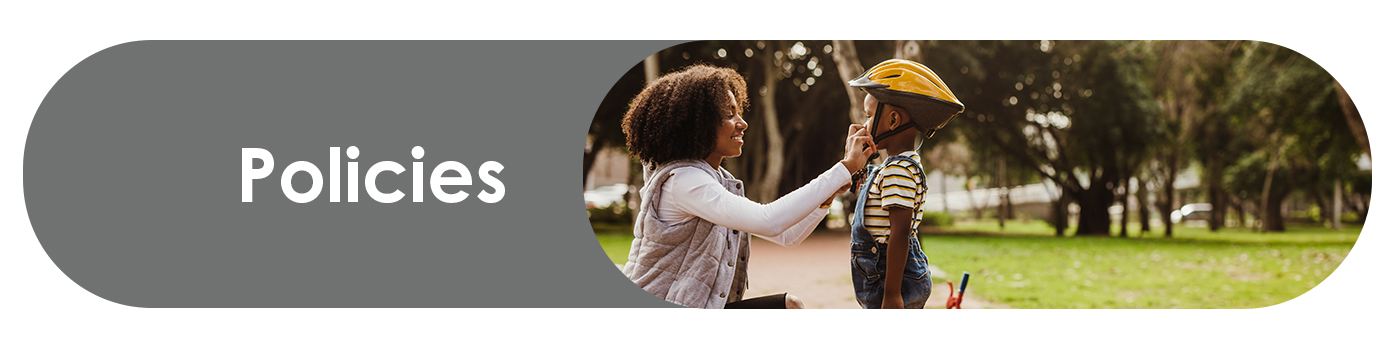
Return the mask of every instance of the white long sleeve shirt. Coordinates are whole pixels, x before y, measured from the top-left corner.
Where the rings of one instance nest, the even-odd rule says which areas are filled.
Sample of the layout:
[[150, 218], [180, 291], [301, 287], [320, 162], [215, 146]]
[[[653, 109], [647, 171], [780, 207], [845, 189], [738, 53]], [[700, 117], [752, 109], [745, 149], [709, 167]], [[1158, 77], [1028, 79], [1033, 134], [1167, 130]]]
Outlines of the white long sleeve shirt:
[[677, 223], [697, 216], [715, 224], [749, 233], [786, 247], [798, 245], [807, 238], [828, 213], [827, 209], [820, 209], [820, 204], [842, 187], [850, 183], [850, 174], [844, 166], [838, 163], [807, 184], [768, 204], [761, 204], [729, 192], [717, 181], [702, 170], [683, 168], [675, 170], [673, 175], [662, 187], [662, 201], [657, 208], [657, 214], [661, 221], [668, 223]]

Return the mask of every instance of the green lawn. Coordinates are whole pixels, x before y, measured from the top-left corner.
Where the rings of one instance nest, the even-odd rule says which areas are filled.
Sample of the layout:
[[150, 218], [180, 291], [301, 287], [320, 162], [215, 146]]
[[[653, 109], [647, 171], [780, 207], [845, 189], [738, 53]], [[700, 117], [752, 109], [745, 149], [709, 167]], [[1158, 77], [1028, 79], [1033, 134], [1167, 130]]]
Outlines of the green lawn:
[[[1326, 278], [1346, 257], [1361, 231], [1357, 225], [1342, 231], [1312, 226], [1292, 226], [1286, 234], [1261, 234], [1242, 229], [1223, 229], [1216, 234], [1200, 228], [1176, 228], [1174, 239], [1163, 238], [1160, 228], [1142, 239], [1130, 230], [1131, 238], [1079, 237], [1055, 238], [1051, 229], [1016, 235], [987, 235], [988, 230], [997, 228], [995, 221], [974, 224], [960, 224], [923, 237], [924, 248], [932, 263], [956, 278], [958, 272], [967, 271], [974, 275], [968, 290], [981, 297], [1017, 308], [1257, 308], [1281, 303], [1304, 293]], [[977, 235], [958, 235], [960, 229], [981, 233]]]
[[[980, 221], [958, 220], [950, 227], [943, 227], [937, 228], [926, 226], [921, 227], [921, 233], [940, 232], [955, 232], [961, 234], [1008, 234], [1054, 236], [1054, 227], [1045, 221], [1029, 221], [1007, 220], [1004, 229], [999, 226], [996, 220], [984, 220]], [[1076, 228], [1072, 223], [1065, 233], [1073, 234]]]
[[[1007, 221], [1007, 230], [1001, 231], [995, 221], [961, 222], [946, 228], [922, 228], [924, 249], [933, 264], [946, 271], [954, 282], [963, 270], [974, 274], [968, 290], [981, 298], [1016, 308], [1257, 308], [1281, 303], [1304, 293], [1326, 278], [1346, 257], [1360, 233], [1359, 225], [1338, 231], [1315, 226], [1290, 226], [1286, 234], [1262, 234], [1228, 228], [1214, 234], [1203, 228], [1176, 228], [1174, 239], [1163, 238], [1160, 228], [1144, 237], [1132, 229], [1129, 237], [1053, 237], [1053, 229], [1042, 222]], [[624, 264], [632, 236], [630, 226], [594, 226], [598, 241], [614, 263]]]
[[627, 259], [627, 255], [633, 238], [631, 226], [623, 225], [601, 224], [594, 224], [593, 229], [598, 240], [603, 249], [610, 259], [616, 264], [624, 264]]

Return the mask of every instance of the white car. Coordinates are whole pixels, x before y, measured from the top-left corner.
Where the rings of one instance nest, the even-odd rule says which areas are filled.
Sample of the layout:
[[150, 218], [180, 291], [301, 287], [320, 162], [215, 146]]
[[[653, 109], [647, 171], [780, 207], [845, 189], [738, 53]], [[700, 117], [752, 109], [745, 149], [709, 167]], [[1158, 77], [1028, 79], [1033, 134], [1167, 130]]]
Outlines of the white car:
[[1210, 212], [1212, 208], [1211, 204], [1207, 203], [1193, 203], [1185, 205], [1178, 210], [1174, 211], [1170, 214], [1171, 220], [1174, 223], [1180, 223], [1184, 221], [1208, 221]]
[[605, 207], [620, 202], [625, 202], [624, 198], [626, 194], [630, 189], [629, 185], [621, 183], [612, 185], [599, 187], [584, 192], [585, 205], [590, 208], [597, 207]]

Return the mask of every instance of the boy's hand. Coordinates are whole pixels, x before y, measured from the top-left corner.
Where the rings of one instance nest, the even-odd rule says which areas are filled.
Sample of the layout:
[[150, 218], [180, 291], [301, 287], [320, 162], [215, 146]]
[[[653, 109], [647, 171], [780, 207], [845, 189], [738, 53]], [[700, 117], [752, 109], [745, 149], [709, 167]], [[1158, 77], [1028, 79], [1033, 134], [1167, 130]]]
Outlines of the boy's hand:
[[873, 139], [864, 125], [851, 124], [849, 129], [848, 136], [846, 140], [846, 150], [843, 158], [841, 162], [847, 169], [849, 173], [853, 174], [863, 169], [869, 157], [876, 152], [874, 146]]

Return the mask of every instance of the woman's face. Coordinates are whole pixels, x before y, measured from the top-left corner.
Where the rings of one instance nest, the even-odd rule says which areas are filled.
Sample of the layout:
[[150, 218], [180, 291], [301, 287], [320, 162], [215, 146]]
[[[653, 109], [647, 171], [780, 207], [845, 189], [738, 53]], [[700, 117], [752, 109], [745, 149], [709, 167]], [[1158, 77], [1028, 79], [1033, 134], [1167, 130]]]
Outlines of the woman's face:
[[727, 92], [730, 105], [728, 109], [724, 109], [720, 124], [717, 128], [717, 139], [714, 150], [710, 157], [734, 157], [738, 156], [742, 153], [743, 139], [744, 132], [748, 126], [740, 114], [736, 98], [732, 92]]

